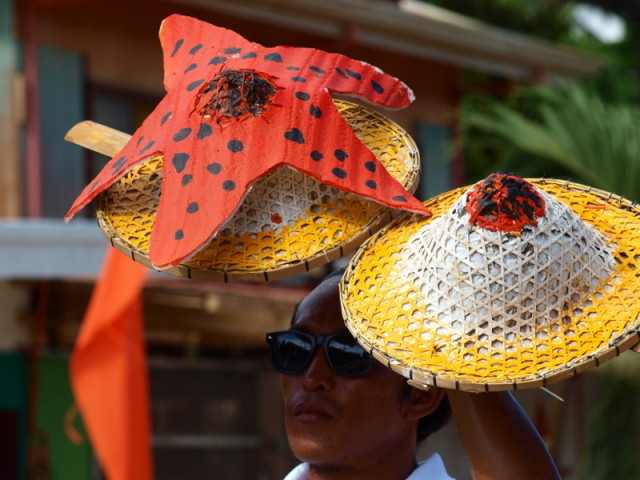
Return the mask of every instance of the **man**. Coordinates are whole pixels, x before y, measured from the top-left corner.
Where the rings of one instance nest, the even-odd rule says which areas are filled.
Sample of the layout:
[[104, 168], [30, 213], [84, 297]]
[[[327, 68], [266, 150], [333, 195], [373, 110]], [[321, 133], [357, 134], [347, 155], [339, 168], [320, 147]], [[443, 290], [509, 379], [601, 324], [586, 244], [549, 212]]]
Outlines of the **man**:
[[[426, 391], [408, 387], [405, 379], [370, 358], [347, 332], [341, 314], [338, 286], [341, 271], [330, 275], [302, 301], [296, 310], [290, 331], [268, 334], [274, 368], [281, 372], [281, 384], [285, 406], [285, 423], [289, 442], [295, 457], [304, 462], [287, 476], [286, 480], [427, 480], [449, 479], [439, 457], [435, 455], [419, 466], [415, 460], [419, 427], [441, 406], [447, 395], [474, 480], [497, 479], [560, 479], [555, 465], [535, 429], [509, 393], [473, 394], [432, 388]], [[446, 408], [440, 407], [438, 415], [446, 415]], [[436, 418], [434, 424], [442, 423]]]

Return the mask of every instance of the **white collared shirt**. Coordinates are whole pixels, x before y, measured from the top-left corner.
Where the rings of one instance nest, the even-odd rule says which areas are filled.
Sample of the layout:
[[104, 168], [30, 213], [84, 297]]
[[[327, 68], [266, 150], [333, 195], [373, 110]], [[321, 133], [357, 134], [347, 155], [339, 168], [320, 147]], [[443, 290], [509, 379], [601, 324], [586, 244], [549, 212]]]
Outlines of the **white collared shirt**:
[[[406, 480], [456, 480], [451, 477], [447, 473], [441, 458], [437, 453], [431, 456], [427, 459], [419, 464], [419, 465]], [[306, 463], [302, 463], [293, 469], [283, 480], [308, 480], [308, 466]]]

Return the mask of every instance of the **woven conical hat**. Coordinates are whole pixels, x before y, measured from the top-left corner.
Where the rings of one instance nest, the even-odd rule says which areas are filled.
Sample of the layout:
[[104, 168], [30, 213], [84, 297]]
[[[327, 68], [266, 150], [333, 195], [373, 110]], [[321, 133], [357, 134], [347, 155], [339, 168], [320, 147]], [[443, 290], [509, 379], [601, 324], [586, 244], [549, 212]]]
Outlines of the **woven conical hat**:
[[449, 191], [424, 203], [434, 214], [429, 219], [410, 214], [398, 218], [365, 243], [355, 255], [340, 284], [343, 310], [349, 330], [375, 357], [419, 387], [434, 386], [472, 391], [486, 391], [542, 387], [596, 366], [640, 342], [640, 209], [636, 204], [607, 192], [565, 181], [532, 179], [527, 182], [511, 175], [497, 174], [474, 186]]
[[[393, 210], [373, 201], [330, 187], [288, 167], [279, 167], [256, 182], [235, 214], [207, 246], [186, 262], [162, 271], [176, 276], [217, 281], [256, 281], [273, 280], [303, 272], [334, 260], [353, 250], [392, 219]], [[163, 165], [162, 155], [149, 159], [131, 171], [97, 197], [97, 215], [100, 228], [112, 245], [140, 263], [152, 268], [148, 253], [150, 237], [160, 193]], [[419, 154], [415, 143], [405, 130], [382, 114], [350, 102], [334, 99], [336, 107], [357, 136], [376, 156], [392, 176], [411, 192], [415, 190], [419, 173]], [[69, 133], [67, 139], [110, 156], [129, 140], [130, 136], [90, 123], [83, 123]]]

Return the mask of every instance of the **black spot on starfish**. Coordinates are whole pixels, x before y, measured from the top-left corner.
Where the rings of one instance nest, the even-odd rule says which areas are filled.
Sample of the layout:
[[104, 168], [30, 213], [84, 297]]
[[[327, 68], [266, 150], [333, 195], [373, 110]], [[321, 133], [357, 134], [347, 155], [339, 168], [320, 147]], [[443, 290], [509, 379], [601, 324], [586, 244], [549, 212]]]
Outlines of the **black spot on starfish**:
[[172, 113], [173, 112], [166, 112], [161, 118], [160, 124], [161, 126], [165, 124], [167, 120], [171, 117]]
[[111, 166], [113, 174], [115, 174], [122, 168], [126, 161], [126, 157], [122, 156]]
[[206, 168], [208, 172], [214, 175], [215, 175], [219, 174], [222, 169], [222, 165], [219, 163], [214, 163], [216, 162], [209, 164]]
[[309, 110], [311, 115], [316, 118], [320, 118], [322, 116], [322, 112], [320, 108], [314, 105], [311, 105]]
[[339, 67], [335, 67], [335, 71], [342, 77], [346, 79], [348, 79], [349, 78], [347, 74], [340, 68]]
[[227, 149], [233, 153], [237, 153], [243, 150], [244, 149], [244, 145], [242, 141], [238, 140], [232, 140], [227, 143]]
[[177, 173], [181, 173], [184, 169], [190, 157], [190, 155], [186, 153], [175, 153], [172, 160], [172, 165], [173, 165]]
[[148, 151], [155, 143], [154, 139], [153, 141], [152, 139], [151, 141], [147, 143], [143, 149], [139, 152], [140, 155]]
[[178, 142], [183, 140], [187, 138], [191, 133], [192, 129], [188, 127], [185, 127], [176, 132], [172, 137], [174, 141]]
[[186, 88], [186, 90], [190, 92], [197, 88], [204, 83], [204, 80], [200, 79], [190, 83]]
[[293, 128], [289, 131], [284, 133], [284, 137], [288, 140], [301, 144], [305, 143], [303, 132], [296, 128]]
[[332, 174], [338, 178], [343, 179], [347, 177], [347, 172], [344, 170], [336, 167], [332, 169]]
[[173, 57], [175, 56], [180, 49], [184, 42], [184, 39], [180, 39], [175, 43], [174, 48], [170, 56]]
[[344, 150], [338, 149], [334, 151], [334, 156], [335, 156], [337, 160], [342, 161], [346, 160], [349, 156]]
[[204, 122], [200, 124], [197, 136], [195, 137], [199, 140], [202, 140], [208, 137], [213, 134], [212, 126], [207, 123]]
[[264, 59], [268, 61], [280, 62], [284, 61], [279, 53], [269, 53], [264, 56]]

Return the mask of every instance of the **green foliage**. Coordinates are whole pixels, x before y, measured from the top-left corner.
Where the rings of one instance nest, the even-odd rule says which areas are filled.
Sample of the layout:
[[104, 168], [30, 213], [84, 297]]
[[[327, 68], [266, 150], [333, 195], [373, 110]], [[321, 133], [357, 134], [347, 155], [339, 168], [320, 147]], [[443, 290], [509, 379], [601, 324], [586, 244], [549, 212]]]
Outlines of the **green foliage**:
[[[634, 105], [609, 103], [604, 101], [589, 88], [574, 85], [564, 87], [538, 86], [521, 89], [506, 102], [487, 96], [470, 96], [464, 101], [460, 111], [460, 120], [463, 136], [463, 151], [466, 161], [468, 176], [481, 177], [496, 170], [511, 171], [521, 176], [569, 177], [573, 180], [616, 193], [634, 200], [640, 200], [640, 108]], [[468, 178], [474, 182], [478, 178]]]
[[615, 104], [630, 103], [636, 103], [640, 101], [640, 81], [638, 72], [632, 65], [614, 60], [602, 71], [596, 76], [585, 80], [584, 85], [589, 90], [604, 101]]

